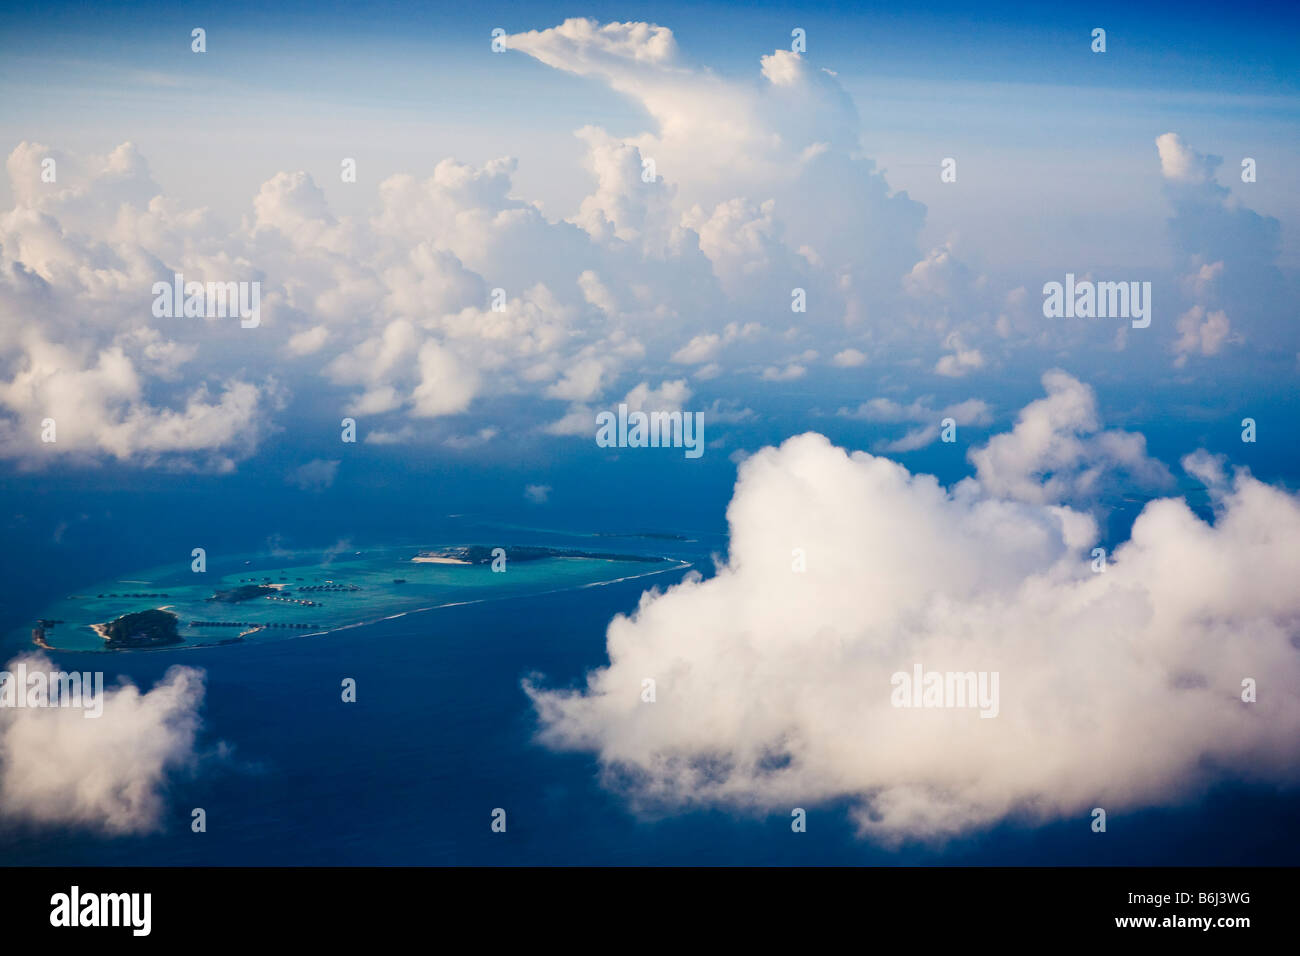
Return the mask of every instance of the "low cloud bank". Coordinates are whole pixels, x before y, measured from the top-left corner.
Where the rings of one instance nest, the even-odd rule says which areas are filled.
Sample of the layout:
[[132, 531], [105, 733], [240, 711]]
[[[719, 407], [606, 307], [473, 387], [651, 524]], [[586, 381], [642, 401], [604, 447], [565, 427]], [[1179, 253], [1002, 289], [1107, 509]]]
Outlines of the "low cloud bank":
[[[85, 719], [81, 709], [57, 707], [0, 707], [0, 821], [82, 827], [113, 835], [148, 833], [160, 828], [168, 777], [195, 761], [195, 740], [200, 724], [199, 711], [205, 691], [203, 670], [173, 665], [153, 688], [144, 692], [129, 683], [103, 691], [103, 714], [97, 719]], [[5, 667], [12, 673], [21, 660], [29, 672], [55, 673], [59, 668], [43, 655], [33, 654], [16, 658]]]
[[[581, 690], [553, 689], [528, 681], [544, 744], [596, 753], [606, 782], [640, 811], [667, 812], [706, 804], [767, 813], [846, 798], [862, 835], [883, 843], [949, 838], [1011, 818], [1038, 821], [1169, 804], [1222, 779], [1293, 781], [1300, 766], [1300, 591], [1300, 501], [1201, 452], [1183, 459], [1183, 468], [1210, 486], [1215, 518], [1207, 523], [1174, 497], [1150, 501], [1101, 571], [1094, 570], [1098, 522], [1066, 501], [1114, 474], [1151, 473], [1138, 436], [1104, 438], [1088, 389], [1061, 373], [1048, 373], [1048, 398], [1028, 407], [1013, 431], [972, 452], [977, 474], [949, 489], [886, 458], [836, 448], [820, 434], [800, 434], [743, 462], [729, 510], [731, 552], [715, 576], [644, 595], [635, 614], [614, 618], [607, 633], [609, 664], [592, 671]], [[993, 720], [972, 709], [892, 707], [891, 676], [919, 665], [927, 671], [999, 673], [1000, 705]], [[1257, 701], [1242, 701], [1246, 679], [1257, 681]], [[645, 701], [646, 680], [654, 680], [654, 702]]]

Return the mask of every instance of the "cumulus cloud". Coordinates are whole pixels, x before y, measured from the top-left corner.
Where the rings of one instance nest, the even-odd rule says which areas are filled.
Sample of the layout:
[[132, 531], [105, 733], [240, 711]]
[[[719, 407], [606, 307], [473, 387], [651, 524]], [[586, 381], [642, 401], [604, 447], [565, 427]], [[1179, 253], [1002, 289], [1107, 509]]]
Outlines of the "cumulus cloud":
[[743, 326], [735, 322], [727, 324], [720, 333], [705, 333], [694, 336], [671, 356], [671, 361], [683, 364], [708, 364], [718, 357], [723, 348], [738, 340], [751, 338], [761, 331], [761, 327], [755, 323], [745, 323]]
[[[203, 210], [185, 212], [161, 197], [144, 160], [128, 142], [105, 156], [73, 156], [24, 142], [10, 154], [7, 165], [16, 206], [0, 217], [0, 456], [38, 465], [69, 457], [88, 463], [102, 458], [227, 470], [254, 450], [267, 431], [267, 416], [283, 397], [273, 375], [248, 376], [236, 369], [204, 373], [192, 370], [199, 345], [169, 332], [151, 313], [153, 282], [173, 276], [150, 246], [170, 246], [170, 261], [199, 281], [221, 267], [227, 280], [253, 278], [247, 264], [218, 251], [211, 220]], [[58, 161], [58, 181], [47, 184], [39, 174], [44, 159]], [[205, 254], [196, 250], [203, 236], [215, 243]], [[229, 320], [193, 319], [199, 325]]]
[[836, 353], [832, 359], [832, 364], [837, 367], [846, 368], [860, 367], [866, 362], [867, 356], [859, 350], [854, 348], [848, 348]]
[[[816, 285], [833, 295], [839, 315], [857, 313], [858, 289], [896, 289], [903, 273], [917, 261], [916, 239], [925, 211], [920, 204], [890, 188], [872, 162], [859, 156], [860, 121], [855, 106], [831, 73], [814, 68], [800, 55], [780, 50], [758, 59], [758, 84], [727, 79], [684, 58], [669, 28], [643, 23], [601, 24], [585, 19], [571, 19], [553, 28], [508, 36], [507, 45], [553, 68], [601, 81], [646, 109], [654, 128], [620, 139], [590, 128], [582, 133], [594, 149], [590, 161], [599, 185], [577, 221], [594, 235], [640, 241], [648, 223], [657, 247], [690, 246], [680, 229], [692, 233], [722, 284], [732, 295], [789, 293], [804, 268], [817, 263]], [[642, 162], [650, 159], [666, 184], [641, 182]]]
[[[12, 417], [0, 419], [0, 456], [33, 460], [42, 452], [51, 458], [63, 454], [152, 462], [188, 452], [195, 452], [219, 470], [225, 470], [253, 449], [263, 429], [258, 415], [272, 400], [272, 393], [249, 382], [230, 379], [215, 396], [204, 382], [179, 399], [177, 408], [159, 408], [146, 401], [144, 379], [136, 359], [121, 345], [112, 345], [95, 354], [50, 342], [37, 333], [26, 337], [26, 353], [10, 380], [0, 380], [0, 404]], [[146, 344], [142, 350], [161, 349], [153, 360], [168, 369], [167, 345]]]
[[785, 382], [797, 380], [803, 377], [807, 371], [805, 366], [796, 362], [792, 362], [782, 366], [769, 366], [762, 371], [761, 377], [764, 381], [775, 382]]
[[644, 23], [612, 23], [601, 25], [591, 19], [571, 18], [555, 28], [512, 35], [506, 41], [510, 49], [520, 50], [551, 66], [583, 75], [595, 74], [612, 77], [625, 77], [629, 69], [639, 66], [671, 67], [677, 58], [677, 47], [671, 29]]
[[[666, 26], [575, 20], [506, 38], [516, 54], [610, 87], [645, 109], [646, 128], [627, 136], [586, 124], [576, 130], [592, 185], [570, 220], [550, 219], [516, 188], [517, 159], [503, 156], [475, 164], [446, 157], [425, 170], [389, 176], [365, 216], [338, 215], [307, 171], [280, 170], [258, 188], [236, 226], [165, 196], [130, 142], [97, 156], [79, 156], [24, 142], [6, 160], [15, 206], [0, 216], [0, 456], [38, 466], [60, 458], [230, 470], [279, 428], [278, 412], [314, 399], [365, 419], [374, 441], [446, 437], [408, 422], [480, 412], [486, 388], [540, 426], [562, 417], [573, 435], [581, 415], [677, 362], [698, 382], [741, 371], [772, 387], [804, 378], [816, 355], [849, 369], [874, 356], [897, 355], [952, 378], [985, 368], [1013, 343], [1051, 344], [1022, 288], [1002, 295], [963, 261], [952, 238], [926, 252], [918, 245], [926, 209], [890, 184], [861, 149], [864, 124], [837, 78], [802, 55], [780, 50], [755, 58], [748, 77], [724, 76], [685, 56]], [[1274, 341], [1294, 356], [1277, 266], [1279, 223], [1247, 210], [1213, 179], [1218, 160], [1198, 154], [1174, 135], [1158, 141], [1181, 276], [1215, 269], [1172, 315], [1200, 307], [1195, 328], [1164, 323], [1175, 362], [1221, 354], [1227, 342]], [[150, 288], [180, 272], [190, 281], [259, 282], [263, 320], [255, 330], [218, 318], [156, 318], [149, 312]], [[768, 331], [752, 319], [807, 307], [787, 332]], [[59, 161], [57, 184], [40, 179], [44, 159]], [[45, 420], [56, 420], [58, 442], [42, 441]]]
[[[646, 354], [634, 322], [646, 322], [664, 357], [683, 324], [652, 290], [669, 282], [624, 248], [603, 249], [596, 238], [569, 223], [547, 221], [533, 205], [510, 197], [515, 161], [501, 158], [476, 167], [445, 159], [424, 179], [399, 173], [380, 184], [378, 208], [367, 222], [334, 215], [307, 172], [280, 172], [263, 184], [240, 228], [230, 232], [204, 210], [184, 210], [163, 196], [129, 143], [104, 159], [64, 157], [57, 186], [34, 188], [47, 147], [23, 143], [8, 160], [17, 205], [0, 219], [0, 455], [38, 464], [72, 454], [87, 462], [107, 457], [148, 465], [159, 461], [227, 470], [256, 449], [292, 390], [334, 390], [333, 400], [352, 416], [430, 418], [469, 411], [489, 374], [500, 394], [539, 393], [567, 401], [592, 401]], [[264, 321], [254, 330], [216, 319], [159, 318], [150, 312], [151, 288], [178, 271], [191, 280], [259, 282]], [[669, 271], [695, 304], [712, 313], [725, 296], [693, 240]], [[396, 435], [403, 429], [391, 420], [372, 433]], [[48, 419], [54, 419], [58, 440], [44, 438]]]
[[[420, 435], [399, 421], [473, 412], [486, 383], [544, 419], [555, 417], [544, 400], [567, 403], [569, 419], [673, 362], [694, 366], [699, 381], [718, 377], [728, 361], [776, 384], [806, 375], [808, 360], [771, 349], [810, 351], [817, 338], [849, 336], [848, 327], [903, 297], [902, 277], [916, 266], [924, 207], [891, 187], [861, 149], [857, 109], [832, 73], [787, 50], [756, 57], [751, 78], [726, 78], [684, 57], [668, 27], [571, 19], [555, 27], [507, 37], [507, 47], [547, 66], [601, 82], [645, 107], [649, 128], [627, 137], [588, 124], [576, 129], [593, 185], [571, 220], [551, 220], [515, 190], [516, 159], [502, 156], [476, 165], [443, 158], [429, 172], [393, 174], [379, 185], [377, 203], [363, 218], [335, 214], [310, 173], [283, 169], [260, 186], [236, 229], [205, 208], [187, 208], [161, 193], [143, 157], [127, 142], [103, 156], [81, 157], [24, 142], [7, 159], [15, 206], [0, 219], [0, 455], [40, 464], [60, 455], [229, 470], [277, 429], [275, 414], [306, 391], [370, 421], [368, 435]], [[263, 319], [255, 330], [216, 320], [155, 319], [147, 310], [151, 285], [180, 271], [188, 280], [259, 282]], [[775, 345], [750, 318], [791, 301], [794, 289], [808, 304], [808, 328]], [[59, 443], [41, 443], [41, 423], [59, 419]], [[40, 181], [45, 158], [60, 162], [58, 184]], [[880, 323], [876, 338], [908, 335], [906, 324]], [[831, 354], [863, 354], [832, 341]], [[949, 251], [942, 269], [962, 271]]]
[[934, 368], [935, 373], [949, 378], [959, 378], [985, 366], [985, 359], [979, 348], [966, 348], [959, 334], [953, 332], [945, 343], [945, 347], [953, 349], [951, 353], [941, 356]]
[[909, 295], [922, 299], [949, 299], [955, 294], [964, 292], [974, 279], [969, 269], [956, 257], [951, 242], [930, 250], [924, 258], [915, 263], [904, 279], [904, 286]]
[[1179, 338], [1172, 347], [1176, 355], [1175, 365], [1182, 368], [1190, 355], [1212, 356], [1218, 353], [1229, 336], [1231, 323], [1223, 309], [1207, 313], [1203, 306], [1196, 305], [1180, 316], [1177, 323]]
[[[668, 412], [681, 411], [686, 401], [690, 399], [692, 391], [684, 378], [661, 382], [658, 388], [652, 388], [648, 382], [642, 382], [635, 386], [621, 399], [620, 404], [625, 404], [629, 412]], [[563, 418], [546, 426], [544, 431], [554, 435], [595, 436], [597, 410], [588, 405], [573, 405]]]
[[1179, 183], [1190, 184], [1203, 184], [1211, 181], [1214, 175], [1214, 171], [1221, 161], [1219, 158], [1198, 153], [1185, 144], [1178, 134], [1170, 132], [1157, 137], [1156, 143], [1161, 165], [1161, 173], [1168, 180]]
[[[638, 810], [657, 814], [706, 805], [762, 813], [843, 801], [863, 836], [885, 843], [950, 838], [1010, 819], [1032, 822], [1084, 816], [1097, 805], [1113, 813], [1180, 801], [1231, 773], [1240, 779], [1293, 781], [1300, 766], [1300, 661], [1294, 637], [1300, 599], [1292, 585], [1300, 571], [1300, 500], [1241, 471], [1217, 487], [1213, 522], [1201, 519], [1179, 498], [1150, 501], [1101, 574], [1091, 570], [1098, 525], [1059, 497], [1079, 483], [1040, 472], [1049, 459], [1071, 471], [1072, 454], [1030, 454], [1018, 462], [1016, 483], [966, 480], [950, 488], [884, 458], [837, 448], [819, 434], [804, 434], [743, 459], [729, 509], [730, 553], [714, 575], [645, 594], [635, 612], [615, 619], [607, 629], [608, 664], [592, 671], [578, 689], [551, 689], [537, 678], [526, 681], [545, 744], [595, 753], [603, 782]], [[918, 665], [929, 671], [999, 673], [998, 716], [984, 720], [975, 709], [893, 707], [891, 677]], [[1051, 397], [1022, 415], [1011, 443], [1027, 453], [1035, 436], [1092, 424], [1091, 393], [1055, 374], [1047, 382]], [[1242, 703], [1242, 681], [1259, 681], [1258, 702]], [[655, 702], [642, 700], [646, 679], [655, 681]], [[1188, 463], [1213, 477], [1206, 455]]]
[[982, 353], [977, 349], [963, 349], [956, 352], [942, 356], [936, 363], [934, 370], [937, 374], [947, 377], [963, 377], [971, 371], [982, 368], [985, 363]]
[[1168, 223], [1184, 298], [1176, 327], [1177, 339], [1171, 344], [1176, 366], [1183, 367], [1191, 355], [1206, 357], [1219, 354], [1226, 342], [1255, 342], [1265, 348], [1275, 347], [1289, 355], [1300, 342], [1300, 335], [1287, 304], [1294, 296], [1278, 264], [1281, 245], [1281, 225], [1278, 219], [1257, 214], [1217, 179], [1222, 157], [1199, 153], [1173, 133], [1166, 133], [1156, 140], [1165, 182], [1164, 191], [1174, 212]]
[[1172, 483], [1172, 476], [1163, 464], [1147, 455], [1144, 435], [1102, 428], [1094, 390], [1058, 368], [1044, 374], [1041, 381], [1048, 394], [1022, 409], [1011, 432], [993, 436], [986, 445], [972, 450], [968, 456], [976, 469], [975, 479], [987, 494], [1037, 503], [1094, 498], [1119, 481], [1142, 488], [1160, 488]]
[[918, 399], [905, 406], [890, 399], [878, 397], [861, 404], [856, 409], [842, 408], [836, 413], [840, 416], [878, 423], [893, 423], [912, 422], [919, 423], [919, 427], [909, 430], [902, 438], [878, 443], [877, 450], [889, 453], [900, 453], [915, 450], [933, 443], [940, 436], [944, 419], [951, 419], [956, 426], [988, 424], [992, 420], [991, 409], [983, 400], [970, 399], [935, 410], [929, 405], [929, 399]]
[[680, 411], [692, 395], [692, 391], [684, 379], [661, 382], [658, 388], [651, 388], [648, 382], [642, 382], [631, 390], [624, 398], [630, 412], [639, 411], [658, 411], [667, 412]]
[[292, 355], [308, 355], [319, 351], [326, 343], [330, 334], [329, 329], [323, 326], [317, 326], [296, 333], [289, 338], [287, 347]]
[[[83, 827], [113, 835], [148, 833], [160, 828], [168, 778], [193, 764], [204, 689], [203, 671], [190, 667], [172, 666], [153, 688], [143, 693], [131, 683], [105, 689], [102, 716], [87, 720], [81, 709], [48, 707], [0, 707], [0, 817], [39, 825]], [[12, 660], [6, 667], [12, 672], [21, 660], [29, 673], [58, 670], [46, 656], [33, 654]]]

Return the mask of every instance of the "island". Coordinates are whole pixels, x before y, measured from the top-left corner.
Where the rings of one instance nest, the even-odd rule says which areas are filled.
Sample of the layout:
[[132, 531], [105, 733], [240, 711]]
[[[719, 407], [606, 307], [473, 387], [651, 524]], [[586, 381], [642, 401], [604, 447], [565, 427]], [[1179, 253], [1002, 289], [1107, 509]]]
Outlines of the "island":
[[[118, 652], [131, 648], [168, 650], [314, 635], [467, 603], [535, 596], [687, 569], [687, 561], [661, 554], [626, 554], [610, 540], [588, 538], [585, 550], [541, 546], [537, 541], [428, 541], [370, 549], [361, 554], [337, 554], [334, 550], [280, 553], [228, 561], [229, 570], [212, 568], [210, 577], [192, 573], [189, 563], [142, 569], [130, 578], [96, 582], [35, 613], [19, 637], [44, 650]], [[507, 563], [520, 574], [489, 574], [506, 569]]]
[[215, 592], [207, 601], [227, 603], [237, 603], [249, 600], [256, 597], [276, 594], [281, 588], [277, 585], [255, 584], [247, 584], [228, 589]]
[[499, 548], [505, 552], [508, 561], [518, 563], [555, 558], [573, 558], [617, 561], [655, 563], [663, 561], [663, 557], [561, 549], [538, 546], [514, 546], [510, 547], [477, 545], [422, 551], [410, 560], [417, 563], [456, 564], [460, 565], [489, 564], [494, 560], [494, 552]]
[[592, 536], [597, 537], [636, 538], [681, 542], [688, 542], [694, 540], [680, 534], [659, 532], [633, 532], [627, 533], [605, 532], [597, 532]]
[[92, 625], [93, 629], [103, 638], [108, 648], [138, 648], [166, 646], [183, 642], [177, 630], [177, 616], [168, 611], [160, 609], [151, 609], [143, 611], [127, 613], [108, 623]]

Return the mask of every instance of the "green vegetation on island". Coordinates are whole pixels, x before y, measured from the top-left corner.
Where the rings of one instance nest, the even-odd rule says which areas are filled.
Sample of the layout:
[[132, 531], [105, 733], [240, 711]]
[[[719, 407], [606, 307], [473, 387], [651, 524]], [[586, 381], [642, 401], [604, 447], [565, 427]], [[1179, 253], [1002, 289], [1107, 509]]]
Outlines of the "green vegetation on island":
[[249, 600], [256, 597], [276, 594], [279, 589], [271, 585], [247, 584], [226, 590], [217, 591], [206, 600], [225, 603], [237, 603]]
[[111, 622], [95, 626], [98, 633], [105, 639], [107, 648], [135, 648], [164, 646], [183, 642], [177, 631], [177, 617], [169, 611], [155, 609], [125, 614]]
[[[350, 554], [282, 553], [230, 562], [235, 569], [206, 578], [190, 573], [189, 565], [145, 569], [131, 576], [85, 588], [40, 611], [20, 636], [41, 648], [75, 651], [114, 651], [121, 649], [172, 649], [316, 634], [460, 603], [528, 596], [624, 580], [687, 566], [685, 561], [627, 541], [617, 543], [606, 538], [542, 545], [480, 538], [478, 543], [430, 543], [424, 552], [405, 544]], [[502, 576], [486, 572], [508, 569], [520, 572]], [[123, 587], [148, 589], [141, 592], [124, 592]]]

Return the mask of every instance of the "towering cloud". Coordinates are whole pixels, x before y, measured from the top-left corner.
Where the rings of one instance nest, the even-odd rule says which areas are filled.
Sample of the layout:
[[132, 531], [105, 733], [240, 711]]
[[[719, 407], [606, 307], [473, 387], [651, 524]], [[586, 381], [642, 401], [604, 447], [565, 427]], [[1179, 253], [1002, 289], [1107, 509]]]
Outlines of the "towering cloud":
[[[306, 393], [324, 406], [372, 419], [366, 433], [400, 441], [416, 435], [445, 438], [420, 420], [476, 414], [491, 399], [537, 430], [645, 382], [689, 373], [699, 383], [733, 373], [776, 389], [809, 382], [820, 365], [913, 364], [937, 379], [987, 375], [1016, 347], [1059, 349], [1101, 334], [1104, 325], [1044, 323], [1021, 294], [996, 288], [954, 236], [922, 246], [925, 207], [893, 187], [863, 150], [864, 124], [837, 76], [800, 53], [755, 51], [748, 77], [725, 76], [685, 56], [667, 26], [574, 20], [505, 38], [523, 67], [560, 70], [608, 87], [644, 111], [643, 128], [626, 136], [585, 122], [575, 130], [592, 187], [568, 219], [552, 218], [517, 190], [517, 159], [506, 156], [471, 165], [451, 157], [384, 179], [365, 216], [338, 215], [307, 171], [278, 171], [257, 189], [235, 223], [167, 196], [132, 143], [86, 157], [23, 141], [7, 157], [14, 207], [0, 215], [0, 457], [27, 465], [112, 460], [148, 466], [231, 470], [281, 427], [280, 412]], [[1196, 288], [1156, 326], [1180, 367], [1251, 342], [1294, 360], [1296, 336], [1278, 258], [1280, 224], [1246, 208], [1216, 178], [1219, 162], [1169, 133], [1155, 143], [1170, 201], [1178, 275]], [[150, 311], [153, 285], [179, 274], [199, 283], [258, 283], [259, 320], [253, 329], [219, 317], [158, 317]], [[46, 181], [45, 161], [57, 162], [58, 180]], [[475, 432], [478, 421], [447, 428]]]
[[1278, 267], [1282, 225], [1277, 219], [1257, 213], [1217, 179], [1222, 157], [1199, 153], [1173, 132], [1161, 135], [1156, 141], [1167, 196], [1174, 212], [1168, 224], [1182, 281], [1185, 308], [1173, 323], [1177, 335], [1171, 345], [1177, 366], [1183, 367], [1191, 356], [1217, 356], [1228, 342], [1248, 341], [1265, 352], [1281, 352], [1288, 365], [1300, 344], [1300, 337], [1287, 304], [1294, 296], [1286, 294], [1289, 283]]
[[[1098, 524], [1066, 500], [1090, 489], [1086, 476], [1137, 463], [1140, 445], [1098, 430], [1091, 391], [1058, 372], [1046, 378], [1049, 396], [1026, 409], [1015, 429], [975, 454], [978, 475], [949, 489], [884, 458], [837, 448], [817, 434], [805, 434], [751, 456], [742, 465], [728, 513], [731, 551], [715, 576], [645, 595], [635, 613], [614, 619], [607, 632], [608, 664], [591, 672], [580, 691], [527, 684], [546, 744], [596, 753], [606, 782], [638, 808], [660, 812], [704, 804], [764, 812], [847, 799], [860, 832], [881, 842], [952, 837], [1010, 818], [1035, 821], [1085, 815], [1096, 806], [1118, 813], [1179, 800], [1230, 773], [1242, 779], [1294, 780], [1300, 772], [1300, 652], [1297, 647], [1300, 499], [1201, 454], [1187, 458], [1186, 469], [1211, 484], [1215, 518], [1206, 522], [1179, 499], [1152, 500], [1101, 567], [1094, 555]], [[891, 706], [891, 676], [919, 665], [927, 671], [999, 673], [999, 714], [987, 720], [971, 709], [907, 709]], [[1257, 681], [1258, 701], [1242, 701], [1246, 680]], [[655, 702], [642, 699], [646, 680], [655, 681]]]

